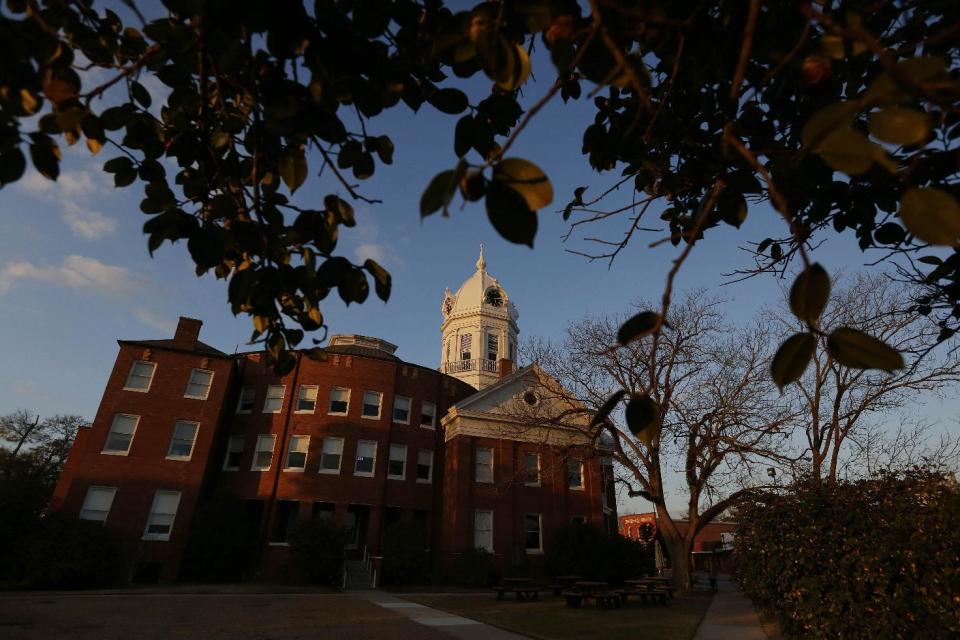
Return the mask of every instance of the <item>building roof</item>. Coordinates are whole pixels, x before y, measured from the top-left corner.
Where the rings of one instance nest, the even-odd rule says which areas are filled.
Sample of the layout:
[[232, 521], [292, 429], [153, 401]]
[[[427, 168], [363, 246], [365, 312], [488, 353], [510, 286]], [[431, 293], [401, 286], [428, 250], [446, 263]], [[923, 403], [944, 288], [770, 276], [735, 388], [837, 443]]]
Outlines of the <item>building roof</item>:
[[229, 357], [229, 355], [209, 345], [198, 340], [193, 349], [189, 349], [175, 343], [174, 339], [160, 339], [158, 340], [117, 340], [121, 344], [127, 344], [138, 345], [150, 348], [156, 348], [189, 353], [196, 353], [209, 356], [218, 357]]
[[480, 255], [476, 264], [477, 269], [461, 286], [454, 295], [446, 292], [444, 304], [444, 312], [446, 316], [454, 316], [467, 313], [474, 313], [486, 305], [488, 311], [492, 311], [498, 307], [486, 302], [487, 291], [495, 290], [499, 292], [499, 297], [502, 303], [499, 307], [515, 322], [518, 318], [518, 314], [514, 305], [498, 280], [486, 271], [486, 264], [481, 243]]
[[400, 358], [379, 348], [357, 344], [331, 344], [322, 348], [326, 353], [353, 355], [360, 356], [391, 361], [402, 362]]

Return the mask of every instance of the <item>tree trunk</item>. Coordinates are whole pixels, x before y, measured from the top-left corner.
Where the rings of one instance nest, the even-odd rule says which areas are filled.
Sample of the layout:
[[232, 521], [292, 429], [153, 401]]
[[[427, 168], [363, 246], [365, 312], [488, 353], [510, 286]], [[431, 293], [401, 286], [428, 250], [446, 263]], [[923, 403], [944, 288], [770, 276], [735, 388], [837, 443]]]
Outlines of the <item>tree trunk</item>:
[[692, 535], [681, 535], [672, 520], [665, 508], [657, 507], [659, 532], [664, 542], [665, 550], [670, 560], [674, 585], [680, 593], [684, 593], [690, 591], [692, 587], [691, 578], [690, 555], [692, 549], [693, 539], [692, 532], [686, 531]]

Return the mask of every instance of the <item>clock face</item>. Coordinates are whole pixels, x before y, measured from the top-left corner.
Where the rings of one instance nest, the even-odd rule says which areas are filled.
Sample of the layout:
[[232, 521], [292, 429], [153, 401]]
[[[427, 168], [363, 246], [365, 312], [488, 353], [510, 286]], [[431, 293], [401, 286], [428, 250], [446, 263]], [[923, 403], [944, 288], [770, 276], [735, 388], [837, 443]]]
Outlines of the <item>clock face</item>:
[[495, 307], [500, 307], [504, 304], [502, 293], [496, 287], [492, 287], [485, 293], [485, 303]]

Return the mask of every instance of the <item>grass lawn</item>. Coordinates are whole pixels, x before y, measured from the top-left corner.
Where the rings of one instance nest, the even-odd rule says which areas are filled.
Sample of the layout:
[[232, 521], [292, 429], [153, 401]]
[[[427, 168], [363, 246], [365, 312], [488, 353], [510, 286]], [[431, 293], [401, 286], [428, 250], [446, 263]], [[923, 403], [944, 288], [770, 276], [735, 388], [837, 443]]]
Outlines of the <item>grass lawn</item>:
[[630, 602], [621, 609], [601, 610], [591, 607], [580, 609], [567, 608], [564, 599], [543, 594], [541, 601], [517, 601], [509, 596], [502, 601], [497, 601], [496, 596], [434, 595], [403, 594], [405, 599], [483, 622], [526, 635], [552, 640], [581, 639], [585, 637], [596, 637], [608, 640], [687, 640], [692, 637], [712, 599], [712, 594], [701, 592], [677, 598], [664, 605]]

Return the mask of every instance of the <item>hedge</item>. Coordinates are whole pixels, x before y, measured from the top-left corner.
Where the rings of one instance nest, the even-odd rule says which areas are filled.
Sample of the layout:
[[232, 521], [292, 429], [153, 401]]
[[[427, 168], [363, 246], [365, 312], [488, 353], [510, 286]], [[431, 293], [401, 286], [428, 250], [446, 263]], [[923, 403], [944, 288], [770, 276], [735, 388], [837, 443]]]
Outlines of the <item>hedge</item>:
[[614, 584], [620, 584], [623, 580], [654, 572], [653, 545], [645, 545], [616, 534], [608, 535], [595, 526], [584, 524], [572, 524], [556, 529], [546, 545], [545, 558], [548, 571], [553, 575], [577, 575], [599, 579]]
[[121, 560], [118, 543], [100, 522], [82, 520], [60, 513], [52, 513], [42, 519], [39, 528], [28, 539], [21, 542], [19, 549], [26, 584], [32, 588], [45, 589], [80, 589], [108, 587], [125, 581], [125, 568]]
[[340, 586], [342, 579], [344, 549], [349, 537], [347, 530], [333, 524], [329, 519], [315, 518], [297, 526], [289, 535], [291, 565], [297, 567], [305, 580], [309, 582], [334, 587]]
[[840, 640], [866, 638], [925, 638], [960, 637], [960, 492], [954, 479], [919, 469], [897, 474], [888, 473], [848, 483], [803, 483], [785, 495], [771, 495], [740, 510], [735, 552], [741, 587], [759, 607], [775, 617], [788, 637]]

